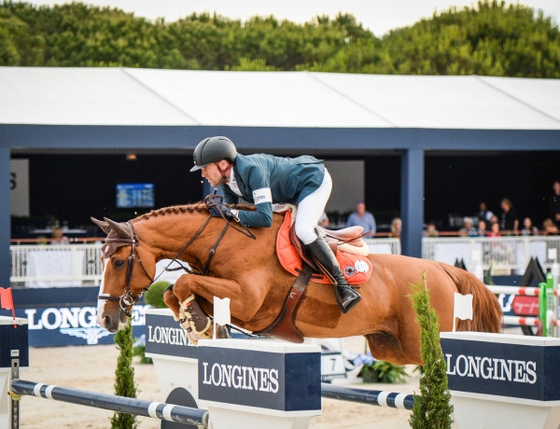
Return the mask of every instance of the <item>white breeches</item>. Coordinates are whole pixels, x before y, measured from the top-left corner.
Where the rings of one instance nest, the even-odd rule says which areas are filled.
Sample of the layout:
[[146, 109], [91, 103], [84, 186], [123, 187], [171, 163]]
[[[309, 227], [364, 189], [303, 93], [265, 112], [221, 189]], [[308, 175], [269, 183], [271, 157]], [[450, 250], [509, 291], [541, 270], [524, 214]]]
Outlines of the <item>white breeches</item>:
[[295, 225], [295, 231], [298, 238], [302, 241], [304, 245], [308, 245], [316, 240], [318, 236], [316, 232], [316, 227], [320, 218], [324, 211], [332, 190], [332, 179], [326, 168], [323, 181], [319, 188], [305, 198], [298, 204]]

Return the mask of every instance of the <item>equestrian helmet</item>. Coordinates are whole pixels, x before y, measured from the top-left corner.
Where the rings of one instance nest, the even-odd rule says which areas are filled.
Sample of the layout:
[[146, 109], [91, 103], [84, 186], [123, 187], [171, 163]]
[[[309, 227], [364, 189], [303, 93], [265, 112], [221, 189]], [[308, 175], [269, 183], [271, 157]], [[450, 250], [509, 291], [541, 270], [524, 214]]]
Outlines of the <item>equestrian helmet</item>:
[[237, 156], [237, 151], [235, 145], [229, 138], [222, 136], [214, 136], [202, 140], [196, 147], [193, 154], [194, 166], [190, 169], [190, 173], [196, 171], [208, 164], [225, 159], [232, 163], [234, 162]]

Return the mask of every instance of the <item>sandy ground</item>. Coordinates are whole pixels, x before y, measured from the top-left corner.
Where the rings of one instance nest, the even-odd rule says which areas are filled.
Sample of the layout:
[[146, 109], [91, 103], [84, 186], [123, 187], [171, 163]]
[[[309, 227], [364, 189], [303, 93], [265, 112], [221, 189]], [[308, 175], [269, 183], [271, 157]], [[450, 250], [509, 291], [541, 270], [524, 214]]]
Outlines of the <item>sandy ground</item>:
[[[114, 393], [114, 372], [119, 352], [115, 345], [100, 345], [96, 346], [74, 346], [51, 348], [30, 348], [30, 369], [22, 371], [20, 378], [33, 381], [111, 394]], [[20, 400], [20, 426], [24, 429], [66, 428], [99, 429], [110, 428], [111, 411], [26, 396]], [[315, 429], [349, 428], [358, 429], [401, 429], [409, 428], [410, 411], [370, 406], [328, 399], [322, 399], [322, 414], [312, 419], [310, 428]], [[164, 401], [153, 365], [141, 364], [134, 360], [135, 378], [139, 398], [154, 401]], [[404, 384], [365, 384], [351, 386], [380, 390], [411, 393], [418, 393], [418, 378], [415, 372]], [[364, 343], [362, 338], [352, 338], [344, 340], [348, 350], [363, 352]], [[160, 421], [138, 416], [139, 428], [146, 429], [160, 428]], [[412, 374], [413, 366], [406, 368]]]

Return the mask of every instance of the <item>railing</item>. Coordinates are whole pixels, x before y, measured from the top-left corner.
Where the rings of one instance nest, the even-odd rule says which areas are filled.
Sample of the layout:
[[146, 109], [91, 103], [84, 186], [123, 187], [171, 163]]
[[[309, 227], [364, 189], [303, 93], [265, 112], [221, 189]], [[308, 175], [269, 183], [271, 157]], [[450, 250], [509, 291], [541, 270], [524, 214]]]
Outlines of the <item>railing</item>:
[[479, 265], [483, 271], [491, 270], [492, 274], [497, 275], [523, 274], [531, 257], [538, 259], [545, 271], [550, 268], [560, 254], [560, 236], [506, 236], [502, 237], [485, 237], [461, 238], [457, 237], [435, 238], [422, 238], [422, 258], [445, 262], [453, 265], [458, 260], [462, 260], [469, 271], [474, 272]]
[[99, 242], [90, 244], [15, 245], [10, 245], [11, 257], [11, 273], [10, 282], [13, 287], [47, 287], [86, 286], [99, 285], [101, 281], [102, 271], [101, 246]]
[[[455, 264], [456, 260], [462, 260], [469, 271], [474, 271], [479, 264], [484, 271], [491, 269], [494, 275], [522, 274], [531, 257], [537, 258], [545, 270], [549, 269], [560, 254], [560, 236], [477, 238], [461, 238], [457, 237], [435, 238], [422, 238], [422, 258]], [[11, 245], [11, 285], [15, 287], [30, 287], [95, 286], [100, 284], [102, 275], [101, 242], [61, 245]], [[399, 239], [391, 238], [366, 239], [371, 253], [384, 253], [401, 254], [401, 244]]]

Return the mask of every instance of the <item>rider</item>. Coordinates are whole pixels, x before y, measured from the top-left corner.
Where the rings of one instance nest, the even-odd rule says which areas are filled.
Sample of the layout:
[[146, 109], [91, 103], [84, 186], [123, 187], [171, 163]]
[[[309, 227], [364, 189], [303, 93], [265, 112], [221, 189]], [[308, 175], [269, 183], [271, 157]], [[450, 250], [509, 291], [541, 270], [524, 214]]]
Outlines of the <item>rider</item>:
[[256, 211], [226, 209], [226, 216], [238, 220], [244, 225], [254, 227], [268, 227], [272, 225], [272, 203], [290, 203], [298, 206], [295, 222], [295, 233], [311, 254], [323, 265], [336, 281], [336, 288], [340, 296], [344, 314], [360, 301], [361, 297], [347, 282], [332, 251], [323, 238], [318, 235], [315, 229], [329, 199], [332, 187], [332, 179], [322, 161], [311, 156], [301, 156], [296, 158], [278, 157], [266, 154], [243, 155], [238, 153], [234, 144], [228, 137], [216, 136], [204, 139], [196, 147], [193, 155], [195, 164], [191, 172], [200, 170], [212, 187], [221, 186], [225, 203], [236, 203], [240, 198], [255, 204]]

